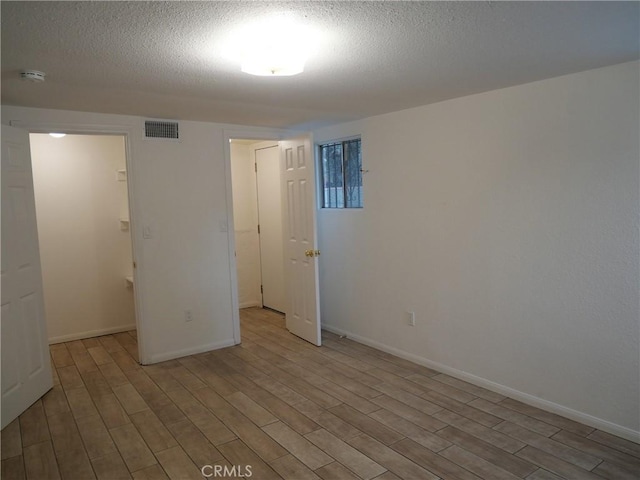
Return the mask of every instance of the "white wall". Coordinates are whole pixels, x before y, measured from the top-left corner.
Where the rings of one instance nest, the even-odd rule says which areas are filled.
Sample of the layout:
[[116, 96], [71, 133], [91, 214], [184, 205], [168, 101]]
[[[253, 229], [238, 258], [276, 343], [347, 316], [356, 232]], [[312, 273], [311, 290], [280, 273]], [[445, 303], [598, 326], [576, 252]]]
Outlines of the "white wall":
[[63, 138], [53, 138], [47, 134], [31, 134], [30, 140], [47, 325], [49, 338], [52, 343], [116, 332], [136, 328], [132, 288], [126, 288], [125, 276], [133, 274], [130, 231], [122, 231], [119, 219], [129, 217], [126, 182], [117, 181], [117, 171], [126, 168], [124, 136], [67, 135]]
[[259, 238], [257, 229], [258, 219], [256, 181], [254, 151], [249, 144], [231, 142], [231, 166], [236, 255], [236, 264], [238, 280], [238, 299], [240, 308], [255, 306], [262, 306], [260, 287], [261, 276], [260, 269], [260, 255]]
[[[400, 353], [492, 386], [628, 437], [639, 429], [638, 238], [638, 67], [635, 62], [458, 99], [316, 131], [316, 141], [362, 134], [365, 175], [364, 210], [344, 212], [319, 212], [323, 322]], [[127, 129], [129, 138], [136, 251], [140, 330], [144, 361], [157, 361], [234, 343], [228, 225], [224, 139], [229, 127], [237, 138], [254, 138], [260, 130], [196, 122], [181, 122], [182, 142], [142, 140], [142, 118], [137, 117], [2, 106], [2, 122], [45, 125], [85, 125], [98, 129]], [[403, 322], [406, 308], [417, 311], [417, 327], [407, 327]], [[154, 238], [142, 240], [142, 227], [151, 226]], [[184, 323], [185, 308], [193, 309], [194, 321]], [[279, 138], [277, 132], [265, 129], [260, 138]]]
[[[180, 122], [181, 141], [143, 139], [143, 121], [142, 117], [2, 106], [2, 122], [48, 131], [57, 130], [78, 131], [80, 125], [91, 131], [124, 131], [128, 134], [129, 178], [133, 194], [131, 198], [134, 257], [138, 266], [136, 273], [136, 298], [138, 305], [138, 331], [143, 363], [150, 363], [234, 344], [234, 313], [231, 283], [229, 228], [233, 228], [226, 185], [225, 132], [237, 132], [236, 138], [278, 138], [283, 132], [275, 130], [185, 121]], [[193, 321], [185, 322], [184, 312], [187, 308], [193, 312]], [[143, 239], [143, 227], [150, 227], [152, 238]]]
[[[639, 64], [633, 62], [476, 95], [318, 130], [313, 133], [317, 142], [361, 134], [364, 166], [364, 209], [347, 211], [324, 210], [319, 213], [322, 324], [429, 365], [638, 441], [640, 421], [639, 316]], [[416, 311], [416, 327], [407, 326], [406, 310]]]

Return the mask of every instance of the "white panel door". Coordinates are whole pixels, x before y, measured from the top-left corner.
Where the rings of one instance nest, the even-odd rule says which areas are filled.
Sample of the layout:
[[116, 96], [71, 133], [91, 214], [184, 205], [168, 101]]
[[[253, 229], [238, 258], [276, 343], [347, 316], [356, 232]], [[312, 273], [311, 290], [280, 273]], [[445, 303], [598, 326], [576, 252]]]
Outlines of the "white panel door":
[[0, 325], [1, 347], [1, 423], [2, 429], [51, 388], [53, 384], [45, 320], [38, 238], [28, 132], [2, 125], [1, 175], [1, 198], [2, 204], [1, 237], [1, 316]]
[[282, 312], [285, 312], [284, 263], [283, 250], [280, 163], [280, 154], [278, 146], [255, 150], [255, 155], [257, 174], [257, 188], [261, 266], [263, 306]]
[[283, 221], [284, 225], [285, 265], [286, 290], [288, 299], [285, 312], [287, 330], [317, 346], [321, 346], [317, 253], [316, 246], [315, 167], [309, 138], [300, 138], [281, 142], [281, 159], [283, 171], [282, 182]]

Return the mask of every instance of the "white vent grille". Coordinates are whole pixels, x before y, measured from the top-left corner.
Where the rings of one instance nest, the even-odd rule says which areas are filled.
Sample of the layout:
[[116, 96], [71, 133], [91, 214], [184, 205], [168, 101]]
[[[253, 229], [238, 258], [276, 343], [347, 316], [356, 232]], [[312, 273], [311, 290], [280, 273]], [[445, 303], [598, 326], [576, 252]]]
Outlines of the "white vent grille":
[[177, 122], [159, 121], [145, 121], [145, 138], [179, 139], [179, 130]]

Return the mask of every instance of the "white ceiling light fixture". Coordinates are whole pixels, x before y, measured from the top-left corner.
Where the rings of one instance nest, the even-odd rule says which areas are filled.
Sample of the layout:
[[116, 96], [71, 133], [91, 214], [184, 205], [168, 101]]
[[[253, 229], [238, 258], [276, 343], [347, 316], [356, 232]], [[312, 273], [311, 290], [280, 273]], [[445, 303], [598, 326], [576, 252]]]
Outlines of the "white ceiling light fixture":
[[236, 32], [229, 41], [227, 55], [241, 62], [241, 71], [252, 75], [263, 76], [292, 76], [303, 72], [306, 60], [317, 49], [318, 35], [312, 28], [296, 22], [292, 15], [288, 13], [281, 13], [247, 25]]
[[54, 138], [62, 138], [66, 136], [66, 133], [57, 133], [51, 132], [53, 133], [49, 133], [50, 136]]

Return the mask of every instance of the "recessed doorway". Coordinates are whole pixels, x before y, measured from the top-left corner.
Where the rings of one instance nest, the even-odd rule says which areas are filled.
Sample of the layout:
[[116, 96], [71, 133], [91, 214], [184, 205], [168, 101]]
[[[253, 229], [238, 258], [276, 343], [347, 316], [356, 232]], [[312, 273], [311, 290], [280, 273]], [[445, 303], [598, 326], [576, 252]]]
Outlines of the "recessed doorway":
[[126, 160], [125, 135], [67, 135], [58, 139], [46, 134], [31, 133], [30, 139], [39, 245], [42, 269], [44, 298], [49, 343], [65, 342], [136, 329], [133, 271], [133, 262]]
[[231, 166], [237, 266], [239, 308], [264, 307], [283, 313], [286, 308], [282, 227], [282, 219], [280, 173], [280, 153], [278, 141], [235, 140], [231, 141]]

